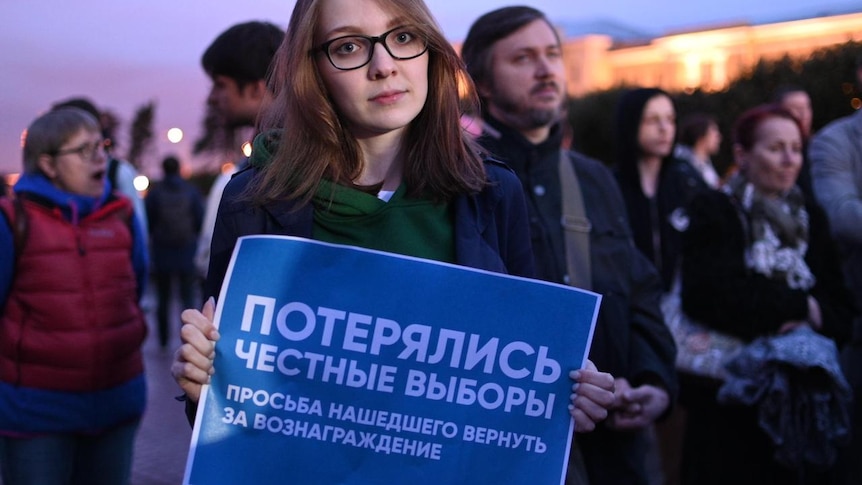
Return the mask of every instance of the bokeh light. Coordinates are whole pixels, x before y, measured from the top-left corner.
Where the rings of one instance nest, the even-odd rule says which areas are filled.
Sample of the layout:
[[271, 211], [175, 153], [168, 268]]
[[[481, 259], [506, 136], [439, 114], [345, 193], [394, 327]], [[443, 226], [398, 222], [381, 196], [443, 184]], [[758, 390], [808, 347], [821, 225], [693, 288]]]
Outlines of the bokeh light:
[[184, 135], [183, 131], [179, 128], [172, 128], [167, 131], [167, 136], [168, 140], [172, 143], [178, 143], [182, 140]]
[[150, 182], [147, 176], [143, 175], [137, 175], [133, 180], [133, 184], [135, 188], [138, 192], [143, 192], [147, 190], [149, 186]]

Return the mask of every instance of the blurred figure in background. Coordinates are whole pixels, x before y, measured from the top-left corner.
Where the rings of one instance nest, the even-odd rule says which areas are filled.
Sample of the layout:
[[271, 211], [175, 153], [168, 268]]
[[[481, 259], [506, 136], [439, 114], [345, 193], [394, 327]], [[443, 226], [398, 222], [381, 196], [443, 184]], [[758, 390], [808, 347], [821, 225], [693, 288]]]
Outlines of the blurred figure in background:
[[[832, 231], [841, 248], [844, 273], [857, 306], [862, 306], [862, 108], [852, 114], [834, 121], [817, 132], [811, 140], [809, 152], [814, 193], [830, 220]], [[854, 323], [852, 341], [843, 349], [842, 364], [855, 395], [852, 441], [839, 463], [842, 469], [841, 485], [857, 484], [862, 478], [862, 388], [862, 318], [857, 318]], [[862, 91], [862, 55], [856, 61], [856, 79], [858, 87]]]
[[687, 226], [686, 205], [696, 193], [709, 189], [700, 174], [689, 164], [674, 157], [672, 153], [676, 134], [676, 111], [671, 96], [658, 88], [635, 88], [624, 93], [618, 103], [615, 121], [617, 154], [616, 159], [617, 178], [627, 206], [630, 224], [636, 246], [655, 266], [661, 275], [664, 292], [669, 291], [678, 271], [681, 233]]
[[[205, 51], [201, 60], [202, 67], [213, 82], [207, 100], [208, 105], [229, 128], [253, 127], [263, 105], [272, 99], [272, 91], [267, 85], [266, 78], [273, 58], [284, 37], [284, 31], [273, 23], [254, 21], [235, 25], [220, 34]], [[195, 257], [195, 265], [199, 276], [205, 280], [208, 270], [211, 239], [221, 196], [225, 186], [235, 172], [247, 165], [247, 158], [243, 158], [228, 173], [220, 173], [211, 187], [206, 202], [206, 208]]]
[[811, 135], [811, 131], [813, 118], [813, 112], [812, 103], [809, 95], [806, 90], [799, 86], [793, 85], [783, 85], [778, 87], [773, 95], [773, 102], [781, 106], [793, 115], [799, 123], [803, 142], [807, 142]]
[[83, 97], [75, 97], [52, 104], [52, 110], [60, 109], [64, 107], [75, 107], [86, 111], [99, 121], [102, 135], [105, 142], [105, 149], [108, 159], [107, 177], [112, 187], [130, 199], [133, 205], [136, 215], [141, 222], [145, 238], [147, 237], [148, 231], [146, 212], [144, 201], [134, 185], [134, 180], [139, 174], [132, 164], [113, 155], [112, 151], [116, 144], [112, 130], [104, 120], [104, 115], [91, 100]]
[[693, 113], [680, 120], [678, 143], [674, 150], [674, 156], [690, 163], [701, 175], [705, 183], [710, 187], [714, 189], [718, 188], [721, 182], [721, 178], [715, 169], [711, 158], [717, 154], [721, 145], [722, 137], [716, 118], [705, 113]]
[[[683, 237], [681, 305], [687, 315], [709, 328], [739, 338], [755, 349], [759, 338], [793, 337], [799, 345], [790, 350], [801, 360], [793, 365], [771, 362], [744, 368], [738, 364], [725, 382], [704, 376], [700, 381], [683, 381], [682, 394], [688, 415], [683, 456], [683, 483], [695, 485], [740, 485], [829, 484], [837, 445], [847, 432], [847, 384], [841, 385], [835, 345], [816, 335], [813, 330], [841, 344], [847, 340], [855, 310], [841, 274], [838, 257], [825, 215], [818, 205], [807, 199], [795, 182], [802, 163], [802, 131], [795, 117], [778, 105], [761, 105], [742, 114], [734, 128], [734, 157], [739, 170], [721, 191], [699, 193], [689, 207], [690, 225]], [[754, 394], [766, 388], [769, 396], [784, 396], [771, 410], [726, 400], [742, 387]], [[786, 419], [776, 423], [770, 420], [779, 410]], [[796, 456], [796, 463], [786, 463], [787, 456]], [[769, 340], [777, 350], [779, 341]], [[798, 434], [800, 424], [806, 427]]]
[[174, 292], [174, 281], [178, 285], [180, 300], [183, 309], [193, 307], [198, 303], [195, 299], [196, 278], [194, 266], [194, 257], [197, 246], [197, 241], [203, 218], [203, 200], [197, 188], [181, 178], [179, 160], [173, 156], [167, 156], [162, 163], [164, 178], [150, 190], [146, 199], [147, 213], [149, 217], [151, 240], [151, 248], [158, 303], [157, 311], [159, 344], [162, 348], [166, 347], [171, 336], [170, 325], [171, 306]]
[[0, 198], [0, 310], [0, 471], [4, 485], [35, 484], [120, 485], [129, 483], [135, 435], [146, 404], [146, 386], [141, 349], [147, 328], [139, 302], [147, 276], [146, 242], [129, 200], [114, 193], [106, 179], [108, 163], [98, 120], [78, 108], [63, 108], [46, 113], [29, 125], [24, 146], [24, 173], [14, 187], [15, 199]]
[[801, 131], [803, 146], [803, 162], [797, 180], [797, 184], [809, 199], [814, 199], [811, 177], [811, 171], [807, 153], [807, 148], [811, 133], [813, 114], [812, 103], [808, 92], [798, 85], [782, 85], [777, 88], [772, 97], [772, 102], [777, 104], [792, 114], [799, 123]]
[[[669, 94], [657, 88], [635, 88], [623, 93], [618, 102], [615, 119], [616, 141], [616, 176], [626, 204], [629, 223], [635, 244], [642, 254], [651, 261], [661, 275], [663, 294], [670, 292], [678, 280], [681, 249], [681, 235], [688, 225], [687, 205], [693, 196], [700, 191], [710, 190], [704, 175], [695, 164], [705, 165], [700, 161], [689, 163], [674, 156], [673, 151], [676, 138], [676, 108]], [[648, 464], [661, 470], [667, 484], [678, 484], [680, 465], [679, 456], [685, 422], [685, 409], [675, 406], [667, 418], [653, 427], [651, 438], [655, 438], [656, 447], [651, 446]], [[681, 372], [677, 375], [681, 390], [686, 374]]]

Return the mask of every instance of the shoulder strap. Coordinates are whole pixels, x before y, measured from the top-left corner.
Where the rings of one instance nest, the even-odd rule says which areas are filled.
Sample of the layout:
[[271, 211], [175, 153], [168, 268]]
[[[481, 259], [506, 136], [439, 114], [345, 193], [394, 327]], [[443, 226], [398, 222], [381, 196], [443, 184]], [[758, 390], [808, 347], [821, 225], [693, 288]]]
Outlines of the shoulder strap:
[[117, 183], [117, 173], [119, 164], [119, 160], [113, 157], [109, 157], [108, 171], [107, 175], [110, 182], [113, 190], [119, 190]]
[[0, 206], [8, 221], [12, 230], [13, 236], [13, 241], [16, 257], [20, 254], [26, 240], [29, 229], [29, 225], [23, 204], [22, 197], [4, 197], [0, 198]]
[[562, 195], [562, 214], [561, 223], [564, 231], [565, 245], [569, 285], [585, 289], [592, 289], [590, 250], [590, 234], [592, 227], [590, 222], [586, 215], [581, 188], [570, 158], [566, 150], [560, 150], [559, 173]]

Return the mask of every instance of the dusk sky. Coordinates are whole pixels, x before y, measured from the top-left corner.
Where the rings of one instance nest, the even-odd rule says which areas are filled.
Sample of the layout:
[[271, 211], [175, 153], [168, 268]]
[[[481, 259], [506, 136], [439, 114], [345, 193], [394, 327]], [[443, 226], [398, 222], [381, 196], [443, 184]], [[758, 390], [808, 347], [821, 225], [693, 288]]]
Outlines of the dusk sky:
[[[54, 0], [1, 1], [0, 8], [0, 119], [0, 173], [17, 172], [21, 167], [20, 135], [29, 123], [58, 100], [81, 95], [89, 97], [100, 107], [113, 111], [121, 119], [119, 154], [125, 153], [124, 141], [136, 109], [148, 101], [156, 101], [156, 135], [159, 140], [149, 162], [154, 168], [165, 154], [173, 152], [188, 160], [192, 143], [198, 135], [209, 83], [198, 62], [205, 47], [222, 31], [236, 23], [251, 20], [267, 20], [286, 27], [294, 2], [289, 0], [253, 0], [245, 1], [199, 0], [85, 0], [77, 2]], [[524, 3], [543, 10], [553, 21], [578, 23], [597, 20], [611, 20], [645, 33], [656, 34], [735, 22], [763, 23], [862, 9], [862, 0], [724, 0], [708, 2], [680, 2], [673, 0], [536, 0]], [[519, 3], [501, 0], [426, 0], [450, 40], [462, 41], [472, 21], [491, 9]], [[181, 127], [187, 135], [179, 145], [169, 145], [164, 134], [171, 127]]]

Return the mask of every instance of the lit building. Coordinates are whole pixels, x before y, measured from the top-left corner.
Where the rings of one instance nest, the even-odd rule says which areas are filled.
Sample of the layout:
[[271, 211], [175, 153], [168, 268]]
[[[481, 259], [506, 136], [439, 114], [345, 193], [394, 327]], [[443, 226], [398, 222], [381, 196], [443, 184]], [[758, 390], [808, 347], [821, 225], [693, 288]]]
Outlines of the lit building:
[[559, 26], [564, 38], [563, 53], [568, 71], [568, 92], [574, 96], [625, 85], [652, 85], [671, 91], [681, 91], [699, 88], [710, 91], [722, 90], [732, 81], [755, 66], [759, 60], [775, 60], [787, 55], [804, 59], [817, 49], [855, 41], [862, 41], [862, 10], [853, 12], [763, 24], [738, 24], [717, 26], [690, 31], [670, 33], [660, 37], [646, 38], [612, 23], [601, 22], [586, 26], [563, 25]]

